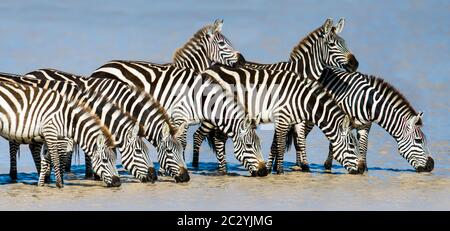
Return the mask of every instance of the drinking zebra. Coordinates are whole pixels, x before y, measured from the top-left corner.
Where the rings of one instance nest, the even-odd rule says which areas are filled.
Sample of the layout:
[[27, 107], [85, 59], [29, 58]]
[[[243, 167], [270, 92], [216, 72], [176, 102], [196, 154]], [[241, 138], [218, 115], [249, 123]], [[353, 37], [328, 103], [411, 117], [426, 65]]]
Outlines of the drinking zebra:
[[[215, 65], [203, 73], [209, 75], [227, 87], [229, 91], [233, 91], [236, 96], [246, 107], [250, 115], [260, 117], [260, 123], [275, 123], [275, 130], [268, 163], [268, 169], [271, 169], [274, 158], [276, 159], [276, 168], [278, 173], [283, 173], [283, 158], [285, 150], [286, 136], [291, 126], [306, 120], [312, 122], [319, 127], [330, 141], [330, 155], [340, 162], [350, 174], [358, 174], [357, 163], [357, 157], [358, 149], [356, 139], [351, 131], [351, 121], [339, 107], [335, 101], [325, 92], [321, 85], [311, 80], [297, 78], [295, 73], [286, 71], [278, 71], [251, 69], [242, 67], [237, 68]], [[215, 139], [218, 159], [224, 161], [219, 165], [225, 172], [225, 153], [224, 146], [226, 139]]]
[[[414, 167], [417, 172], [431, 172], [434, 167], [434, 161], [430, 154], [427, 144], [425, 135], [420, 128], [423, 126], [423, 112], [417, 112], [403, 95], [394, 87], [381, 78], [356, 72], [349, 73], [336, 68], [326, 68], [318, 80], [339, 104], [344, 111], [355, 119], [356, 128], [361, 152], [359, 163], [360, 168], [367, 168], [366, 159], [369, 132], [372, 123], [376, 123], [388, 132], [397, 142], [400, 155], [408, 161], [410, 165]], [[305, 125], [305, 136], [309, 133], [310, 127]]]
[[[97, 69], [90, 77], [99, 78], [116, 79], [143, 90], [151, 95], [163, 105], [177, 125], [181, 123], [192, 124], [207, 120], [214, 124], [225, 134], [233, 139], [235, 155], [253, 175], [263, 176], [267, 175], [260, 149], [259, 139], [256, 135], [252, 119], [246, 116], [245, 108], [231, 96], [223, 92], [223, 88], [213, 79], [205, 75], [198, 75], [198, 71], [187, 66], [203, 70], [209, 67], [213, 62], [234, 65], [244, 59], [238, 52], [234, 51], [223, 35], [219, 33], [222, 23], [217, 21], [214, 25], [207, 26], [198, 31], [183, 47], [176, 52], [173, 64], [157, 64], [140, 61], [123, 61], [117, 60], [111, 61]], [[180, 139], [184, 148], [186, 145], [186, 134], [187, 126], [183, 126], [184, 131]], [[215, 104], [214, 100], [220, 100], [225, 100], [223, 104]], [[193, 63], [202, 63], [202, 65], [193, 65]], [[174, 112], [179, 109], [179, 114]], [[198, 54], [191, 56], [187, 54]], [[217, 37], [222, 39], [212, 39]], [[204, 57], [199, 58], [200, 54]]]
[[69, 101], [55, 91], [7, 82], [0, 82], [0, 135], [5, 138], [20, 143], [45, 142], [48, 148], [48, 155], [42, 160], [39, 181], [39, 185], [43, 185], [46, 172], [50, 165], [47, 159], [51, 159], [55, 171], [56, 183], [56, 187], [63, 187], [63, 183], [60, 168], [58, 149], [58, 141], [65, 138], [73, 139], [92, 159], [94, 172], [98, 174], [108, 186], [119, 186], [121, 182], [115, 167], [115, 156], [110, 148], [114, 145], [112, 140], [110, 131], [104, 126], [100, 122], [99, 118], [90, 112], [77, 101]]
[[[112, 79], [102, 79], [86, 78], [57, 70], [51, 69], [41, 69], [26, 74], [27, 77], [39, 80], [56, 80], [64, 90], [67, 83], [73, 83], [83, 88], [96, 93], [118, 107], [124, 113], [138, 122], [142, 127], [139, 132], [139, 136], [145, 137], [150, 143], [156, 147], [158, 154], [158, 160], [162, 169], [177, 182], [186, 182], [190, 179], [185, 162], [182, 157], [183, 147], [177, 140], [181, 133], [181, 130], [175, 129], [172, 124], [164, 108], [151, 96], [146, 93], [133, 88], [120, 81]], [[153, 178], [157, 178], [153, 170], [151, 170]], [[138, 157], [133, 161], [142, 162]], [[134, 156], [127, 157], [121, 156], [126, 159]]]
[[[296, 45], [291, 53], [289, 61], [270, 64], [262, 64], [251, 62], [246, 62], [245, 67], [258, 69], [279, 70], [291, 71], [303, 76], [311, 77], [318, 79], [321, 73], [326, 66], [334, 66], [344, 68], [349, 71], [355, 71], [358, 66], [358, 62], [353, 54], [349, 50], [346, 45], [345, 40], [338, 35], [342, 31], [345, 22], [342, 18], [334, 27], [332, 19], [327, 19], [324, 24], [310, 33]], [[200, 127], [194, 134], [193, 159], [193, 167], [198, 166], [198, 159], [200, 146], [206, 136], [209, 137], [209, 141], [215, 149], [219, 149], [218, 153], [223, 153], [223, 144], [215, 140], [214, 134], [209, 134], [213, 129], [210, 124], [203, 123]], [[304, 139], [300, 139], [298, 134], [294, 132], [294, 143], [296, 144], [297, 156], [297, 164], [304, 171], [309, 171], [309, 167], [305, 157], [305, 149], [306, 143]], [[294, 127], [299, 128], [304, 124], [303, 122], [292, 127], [289, 134], [296, 130]], [[220, 134], [213, 132], [216, 135], [220, 138]], [[315, 126], [311, 122], [309, 126]], [[292, 135], [288, 135], [289, 140]], [[220, 158], [220, 154], [217, 157]]]

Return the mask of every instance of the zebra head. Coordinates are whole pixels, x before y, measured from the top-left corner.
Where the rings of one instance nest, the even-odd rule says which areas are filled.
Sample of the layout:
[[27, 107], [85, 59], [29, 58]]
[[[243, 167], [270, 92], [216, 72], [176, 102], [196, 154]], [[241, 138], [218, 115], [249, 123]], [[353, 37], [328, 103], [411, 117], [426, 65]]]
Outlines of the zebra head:
[[123, 161], [124, 167], [128, 170], [142, 182], [154, 182], [157, 178], [156, 172], [153, 163], [149, 158], [147, 146], [146, 145], [142, 138], [139, 137], [139, 129], [140, 129], [138, 124], [134, 124], [134, 126], [131, 126], [126, 133], [126, 144], [123, 150], [121, 150], [122, 156], [126, 156], [130, 158]]
[[409, 163], [415, 168], [417, 172], [431, 172], [434, 167], [434, 161], [430, 154], [424, 133], [420, 130], [423, 124], [423, 112], [419, 112], [418, 114], [411, 117], [403, 122], [403, 130], [400, 137], [396, 139], [398, 139], [398, 148], [401, 156], [408, 160]]
[[350, 174], [354, 174], [363, 173], [364, 169], [358, 169], [357, 164], [358, 160], [357, 156], [359, 153], [359, 149], [357, 140], [352, 130], [353, 128], [351, 119], [346, 115], [341, 121], [341, 125], [338, 129], [337, 134], [337, 138], [334, 142], [330, 142], [330, 151], [332, 154], [334, 159], [341, 163], [344, 167]]
[[260, 118], [259, 114], [256, 119], [252, 119], [248, 113], [244, 120], [239, 124], [240, 128], [237, 134], [233, 134], [233, 138], [234, 152], [238, 160], [242, 162], [245, 168], [249, 170], [250, 174], [253, 176], [265, 176], [269, 173], [266, 167], [264, 159], [262, 155], [261, 149], [261, 145], [260, 140], [256, 133], [256, 127], [259, 122]]
[[320, 37], [322, 49], [322, 56], [324, 59], [325, 65], [330, 66], [336, 67], [343, 68], [350, 72], [353, 72], [357, 70], [359, 64], [357, 60], [347, 47], [344, 39], [338, 35], [342, 30], [346, 21], [342, 18], [338, 22], [334, 27], [331, 19], [326, 20], [322, 27], [322, 33]]
[[239, 51], [235, 50], [232, 45], [230, 41], [220, 32], [222, 28], [223, 24], [223, 20], [215, 20], [214, 24], [208, 27], [208, 28], [203, 39], [203, 43], [206, 48], [206, 53], [207, 57], [210, 61], [214, 63], [218, 63], [229, 66], [233, 66], [236, 64], [245, 62], [244, 58]]
[[91, 159], [94, 172], [101, 177], [108, 187], [117, 187], [121, 185], [117, 170], [115, 166], [116, 159], [116, 155], [112, 150], [107, 144], [105, 137], [101, 134], [99, 134], [94, 145], [93, 151]]
[[170, 130], [170, 126], [165, 122], [162, 129], [162, 136], [159, 143], [157, 147], [158, 156], [158, 160], [161, 168], [177, 182], [188, 182], [190, 179], [185, 162], [183, 157], [183, 153], [184, 149], [180, 141], [177, 139], [183, 132], [187, 128], [187, 124], [181, 124], [176, 134], [171, 134]]

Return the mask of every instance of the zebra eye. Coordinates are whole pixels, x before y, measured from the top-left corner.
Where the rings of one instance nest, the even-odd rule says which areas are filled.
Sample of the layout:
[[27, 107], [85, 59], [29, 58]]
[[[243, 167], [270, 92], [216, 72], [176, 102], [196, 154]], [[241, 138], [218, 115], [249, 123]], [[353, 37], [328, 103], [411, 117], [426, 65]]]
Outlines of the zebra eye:
[[423, 140], [418, 138], [417, 139], [416, 137], [415, 142], [418, 143], [422, 144], [423, 142]]
[[223, 41], [221, 41], [217, 44], [220, 46], [225, 46], [225, 42]]
[[328, 45], [330, 46], [334, 46], [337, 45], [333, 42], [329, 42]]

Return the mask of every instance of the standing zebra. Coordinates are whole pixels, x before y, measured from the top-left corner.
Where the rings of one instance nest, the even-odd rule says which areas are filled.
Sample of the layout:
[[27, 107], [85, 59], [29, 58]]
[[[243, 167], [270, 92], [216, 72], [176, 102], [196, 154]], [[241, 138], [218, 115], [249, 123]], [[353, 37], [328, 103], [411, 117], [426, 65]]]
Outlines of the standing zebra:
[[[287, 133], [291, 126], [306, 120], [310, 121], [319, 127], [330, 141], [330, 155], [340, 162], [350, 174], [358, 174], [357, 163], [357, 157], [358, 149], [356, 139], [351, 131], [350, 120], [325, 90], [315, 81], [297, 78], [295, 73], [286, 71], [276, 71], [245, 68], [234, 68], [216, 65], [203, 73], [211, 76], [224, 85], [229, 87], [228, 91], [234, 91], [238, 99], [244, 104], [250, 115], [260, 117], [261, 123], [275, 123], [275, 131], [268, 163], [268, 169], [271, 169], [273, 160], [276, 156], [276, 168], [278, 173], [283, 173], [283, 159]], [[226, 139], [216, 139], [216, 147], [219, 161], [223, 161], [219, 166], [221, 171], [225, 171], [225, 153], [224, 146]]]
[[[347, 114], [352, 116], [355, 120], [361, 152], [359, 167], [367, 168], [366, 159], [369, 132], [372, 123], [376, 123], [388, 132], [397, 142], [400, 155], [408, 161], [410, 165], [414, 167], [417, 172], [431, 172], [434, 167], [434, 161], [430, 155], [425, 136], [421, 129], [423, 125], [423, 112], [417, 112], [403, 95], [394, 87], [380, 78], [363, 74], [358, 72], [350, 73], [334, 68], [328, 68], [323, 71], [322, 75], [318, 80], [339, 104]], [[310, 127], [306, 126], [305, 133], [305, 137], [310, 131]]]
[[[86, 107], [90, 108], [100, 119], [103, 124], [112, 132], [112, 137], [115, 145], [121, 153], [123, 166], [127, 170], [135, 177], [142, 182], [156, 181], [156, 173], [154, 169], [153, 163], [149, 160], [147, 147], [142, 139], [138, 137], [139, 129], [139, 123], [127, 113], [121, 110], [107, 101], [101, 96], [91, 91], [86, 91], [70, 82], [62, 82], [46, 80], [40, 80], [36, 83], [29, 79], [9, 74], [1, 74], [0, 80], [7, 81], [12, 81], [24, 84], [31, 84], [34, 86], [54, 90], [72, 100], [76, 100], [84, 103]], [[90, 174], [91, 168], [89, 158], [87, 157], [86, 169]]]
[[[178, 130], [174, 128], [164, 108], [148, 94], [133, 88], [119, 81], [112, 79], [102, 79], [86, 78], [57, 70], [51, 69], [41, 69], [26, 74], [26, 77], [41, 80], [53, 80], [58, 81], [61, 89], [66, 89], [66, 83], [74, 83], [78, 86], [98, 94], [121, 109], [124, 113], [138, 122], [142, 127], [139, 132], [139, 136], [144, 136], [153, 145], [157, 148], [158, 156], [158, 160], [162, 169], [178, 182], [186, 182], [190, 179], [185, 162], [182, 157], [183, 148], [181, 144], [177, 141], [177, 137], [180, 136], [182, 129]], [[125, 160], [130, 158], [139, 164], [141, 160], [132, 156], [122, 156], [125, 166]], [[154, 171], [148, 170], [152, 172], [152, 176], [157, 177], [153, 173]]]
[[[213, 62], [229, 65], [233, 65], [243, 60], [242, 56], [232, 48], [224, 36], [219, 33], [223, 22], [217, 22], [213, 25], [207, 26], [198, 31], [184, 46], [175, 53], [173, 64], [157, 64], [140, 61], [111, 61], [97, 69], [90, 77], [99, 78], [116, 79], [143, 90], [151, 95], [163, 105], [178, 126], [182, 123], [192, 124], [206, 120], [214, 124], [225, 134], [233, 139], [235, 155], [253, 175], [265, 176], [267, 173], [260, 149], [259, 139], [256, 135], [252, 120], [246, 117], [245, 108], [231, 96], [223, 92], [223, 88], [213, 79], [205, 75], [199, 75], [198, 71], [207, 69]], [[186, 134], [187, 126], [183, 126], [184, 132], [180, 138], [184, 148], [186, 145]], [[213, 104], [220, 99], [226, 100], [224, 104]], [[202, 65], [193, 65], [200, 62]], [[179, 109], [179, 113], [174, 112]]]
[[[98, 117], [92, 114], [77, 101], [69, 101], [55, 91], [12, 83], [0, 82], [0, 135], [9, 140], [13, 140], [19, 143], [45, 142], [48, 148], [48, 157], [51, 158], [54, 167], [57, 187], [64, 187], [60, 170], [58, 147], [58, 140], [69, 138], [74, 140], [92, 159], [94, 171], [99, 175], [108, 186], [120, 186], [120, 181], [114, 164], [115, 159], [111, 149], [107, 146], [113, 146], [111, 135], [108, 129], [102, 125]], [[39, 179], [39, 185], [43, 185], [46, 170], [49, 166], [49, 163], [45, 157], [42, 161], [42, 168]]]
[[[292, 71], [302, 76], [312, 77], [318, 79], [324, 68], [328, 66], [332, 66], [344, 68], [349, 71], [355, 71], [358, 66], [358, 62], [353, 54], [349, 51], [343, 38], [338, 35], [342, 30], [345, 22], [343, 18], [334, 26], [332, 19], [327, 19], [324, 24], [310, 33], [295, 46], [290, 56], [290, 60], [285, 62], [280, 62], [272, 64], [260, 64], [252, 62], [246, 62], [245, 66], [249, 68]], [[220, 147], [214, 147], [214, 149], [222, 149], [222, 143], [215, 140], [213, 132], [211, 133], [212, 128], [210, 124], [203, 123], [198, 130], [194, 133], [193, 160], [193, 167], [198, 166], [198, 162], [199, 150], [202, 142], [206, 136], [210, 137], [210, 141], [215, 145], [220, 145]], [[304, 171], [309, 171], [309, 167], [305, 157], [305, 139], [300, 139], [301, 135], [294, 134], [294, 143], [296, 144], [297, 156], [297, 164]], [[292, 127], [289, 134], [304, 126], [305, 122]], [[308, 126], [315, 126], [311, 122]], [[219, 138], [221, 134], [216, 134]], [[292, 137], [288, 134], [288, 138]]]

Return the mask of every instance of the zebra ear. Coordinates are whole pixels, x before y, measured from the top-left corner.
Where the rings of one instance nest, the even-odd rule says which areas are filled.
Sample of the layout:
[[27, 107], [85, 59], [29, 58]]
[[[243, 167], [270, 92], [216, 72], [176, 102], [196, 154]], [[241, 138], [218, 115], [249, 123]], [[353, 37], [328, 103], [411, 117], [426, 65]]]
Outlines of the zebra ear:
[[180, 124], [175, 135], [173, 136], [177, 137], [180, 137], [184, 132], [187, 128], [187, 122], [182, 122], [184, 123]]
[[139, 125], [137, 124], [136, 123], [133, 127], [132, 131], [131, 135], [132, 133], [132, 137], [137, 137], [139, 133]]
[[258, 113], [255, 118], [255, 126], [259, 124], [261, 121], [261, 113]]
[[346, 115], [343, 120], [342, 125], [342, 130], [344, 134], [348, 134], [348, 133], [352, 128], [352, 123], [351, 118], [347, 115]]
[[341, 32], [343, 29], [345, 23], [345, 19], [343, 18], [341, 18], [338, 23], [334, 26], [335, 28], [335, 33], [337, 34], [341, 33]]
[[168, 124], [166, 123], [164, 123], [162, 129], [162, 138], [163, 140], [167, 139], [170, 135], [170, 128]]
[[416, 116], [413, 116], [413, 117], [409, 119], [409, 124], [411, 127], [416, 126], [422, 126], [423, 124], [423, 112], [419, 112]]
[[216, 19], [214, 23], [214, 33], [219, 32], [221, 31], [223, 24], [223, 19]]
[[326, 19], [326, 20], [322, 27], [324, 32], [324, 35], [327, 35], [331, 30], [333, 26], [333, 20], [330, 18]]
[[105, 146], [105, 137], [101, 134], [100, 133], [97, 137], [96, 144], [97, 149], [100, 149], [101, 147]]

